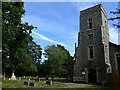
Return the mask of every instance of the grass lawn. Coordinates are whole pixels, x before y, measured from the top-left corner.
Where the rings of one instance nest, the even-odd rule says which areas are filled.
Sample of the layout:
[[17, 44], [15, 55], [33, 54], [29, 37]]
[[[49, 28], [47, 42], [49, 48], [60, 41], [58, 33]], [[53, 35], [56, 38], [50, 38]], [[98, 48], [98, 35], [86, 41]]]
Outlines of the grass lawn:
[[[67, 79], [55, 79], [52, 83], [52, 85], [50, 85], [46, 84], [46, 81], [42, 78], [41, 77], [40, 81], [32, 80], [29, 81], [28, 79], [14, 80], [3, 80], [2, 87], [3, 88], [102, 88], [104, 87], [92, 84], [88, 84], [74, 83], [67, 81], [65, 80]], [[24, 81], [33, 82], [34, 82], [35, 86], [29, 86], [23, 85]]]

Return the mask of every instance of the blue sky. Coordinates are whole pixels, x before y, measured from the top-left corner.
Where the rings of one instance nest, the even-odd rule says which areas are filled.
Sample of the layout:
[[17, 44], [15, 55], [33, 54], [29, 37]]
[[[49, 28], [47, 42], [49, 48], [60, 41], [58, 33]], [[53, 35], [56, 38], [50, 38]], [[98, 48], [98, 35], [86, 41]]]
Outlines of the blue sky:
[[[26, 11], [26, 14], [22, 17], [23, 22], [28, 22], [28, 23], [33, 25], [37, 27], [37, 29], [34, 29], [32, 33], [32, 35], [34, 39], [34, 41], [42, 47], [43, 50], [46, 46], [51, 45], [61, 44], [61, 45], [65, 46], [65, 47], [71, 54], [72, 56], [74, 53], [74, 43], [76, 43], [78, 42], [78, 38], [79, 26], [80, 23], [79, 22], [80, 11], [100, 3], [101, 2], [96, 2], [59, 2], [45, 2], [47, 3], [41, 2], [25, 2], [25, 6], [24, 7]], [[110, 14], [110, 11], [114, 11], [118, 6], [118, 3], [116, 2], [102, 2], [101, 5], [102, 4], [108, 16], [108, 18], [113, 16], [114, 15]], [[109, 21], [109, 27], [110, 41], [117, 44], [118, 42], [118, 34], [116, 28], [112, 26], [113, 21]]]

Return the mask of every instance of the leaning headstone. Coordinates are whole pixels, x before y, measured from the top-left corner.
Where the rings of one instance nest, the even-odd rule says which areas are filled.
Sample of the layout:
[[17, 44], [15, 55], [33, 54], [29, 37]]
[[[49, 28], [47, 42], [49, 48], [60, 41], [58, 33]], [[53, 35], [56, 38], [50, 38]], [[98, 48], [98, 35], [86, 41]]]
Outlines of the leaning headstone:
[[25, 80], [24, 85], [28, 85], [28, 82], [26, 81]]
[[11, 80], [16, 80], [16, 75], [15, 77], [14, 73], [13, 71], [11, 78]]
[[35, 83], [31, 82], [30, 81], [29, 86], [34, 86], [34, 84]]

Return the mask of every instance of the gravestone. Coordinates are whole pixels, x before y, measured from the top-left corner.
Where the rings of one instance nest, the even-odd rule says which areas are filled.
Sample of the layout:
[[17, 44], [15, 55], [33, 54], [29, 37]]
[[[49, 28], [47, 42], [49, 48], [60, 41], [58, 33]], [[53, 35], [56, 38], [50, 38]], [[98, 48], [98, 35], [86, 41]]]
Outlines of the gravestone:
[[3, 78], [5, 81], [5, 72]]
[[26, 81], [25, 80], [24, 85], [28, 85], [28, 82]]
[[34, 84], [35, 83], [31, 82], [30, 81], [29, 86], [34, 86]]
[[38, 78], [35, 80], [40, 82], [40, 78]]
[[40, 82], [40, 78], [38, 78], [39, 83]]
[[11, 80], [16, 80], [16, 77], [13, 71], [11, 78]]
[[20, 80], [21, 80], [21, 77], [17, 78]]
[[25, 75], [23, 78], [25, 79]]
[[30, 77], [29, 80], [30, 82]]
[[46, 84], [51, 85], [52, 85], [52, 80], [46, 80]]

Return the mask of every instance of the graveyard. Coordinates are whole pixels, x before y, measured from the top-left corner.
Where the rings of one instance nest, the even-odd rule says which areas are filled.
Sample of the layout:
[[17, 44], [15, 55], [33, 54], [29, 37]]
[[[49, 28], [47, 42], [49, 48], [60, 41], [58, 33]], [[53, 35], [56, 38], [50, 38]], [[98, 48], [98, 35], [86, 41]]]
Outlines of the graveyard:
[[[68, 80], [65, 79], [67, 78], [56, 78], [52, 81], [50, 83], [46, 83], [47, 80], [44, 78], [39, 78], [39, 81], [37, 77], [30, 77], [32, 78], [28, 77], [20, 77], [15, 80], [11, 80], [7, 79], [3, 80], [2, 87], [3, 88], [106, 88], [98, 85], [92, 84], [75, 83], [73, 83]], [[30, 86], [30, 83], [34, 83], [34, 85], [31, 84]], [[51, 80], [51, 78], [48, 79]]]
[[93, 84], [77, 83], [73, 83], [70, 78], [66, 78], [54, 77], [54, 78], [47, 75], [46, 77], [41, 77], [35, 76], [37, 77], [33, 76], [35, 77], [30, 76], [16, 77], [14, 73], [14, 71], [11, 76], [12, 77], [5, 77], [8, 76], [4, 74], [2, 77], [2, 86], [3, 90], [5, 88], [110, 88], [106, 86], [96, 85], [98, 84]]

